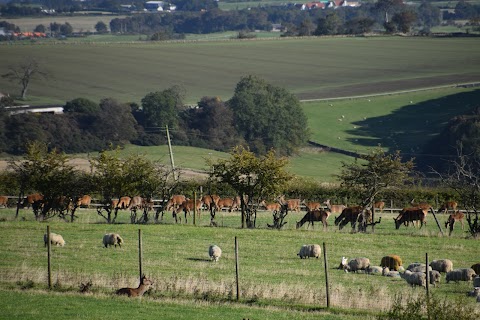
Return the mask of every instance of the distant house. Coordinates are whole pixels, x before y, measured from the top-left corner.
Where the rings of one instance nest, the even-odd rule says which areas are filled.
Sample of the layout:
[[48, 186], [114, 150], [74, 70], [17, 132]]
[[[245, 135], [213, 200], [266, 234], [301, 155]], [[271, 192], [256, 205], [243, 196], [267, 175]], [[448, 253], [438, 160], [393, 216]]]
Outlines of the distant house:
[[325, 3], [321, 2], [307, 2], [309, 3], [301, 4], [299, 6], [301, 10], [307, 10], [320, 9], [324, 9], [325, 7]]
[[144, 5], [145, 10], [148, 11], [155, 12], [159, 11], [163, 11], [164, 1], [147, 1]]

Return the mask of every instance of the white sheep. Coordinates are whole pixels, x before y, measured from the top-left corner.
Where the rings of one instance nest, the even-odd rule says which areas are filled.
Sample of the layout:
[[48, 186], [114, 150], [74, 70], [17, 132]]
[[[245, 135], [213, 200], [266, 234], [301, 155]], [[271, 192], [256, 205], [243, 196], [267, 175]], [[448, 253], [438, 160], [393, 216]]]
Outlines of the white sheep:
[[[416, 262], [417, 263], [411, 263], [407, 268], [408, 271], [415, 272], [426, 272], [426, 266], [424, 263], [420, 263]], [[428, 271], [432, 271], [432, 267], [429, 266], [428, 269]]]
[[340, 264], [338, 268], [339, 269], [341, 269], [345, 270], [347, 266], [348, 260], [348, 258], [346, 257], [342, 257], [341, 263]]
[[449, 281], [456, 281], [454, 282], [463, 281], [471, 281], [475, 276], [475, 272], [473, 269], [469, 268], [459, 268], [461, 269], [456, 269], [446, 273], [446, 282], [449, 283]]
[[432, 269], [440, 272], [445, 272], [445, 273], [453, 270], [453, 264], [451, 260], [447, 259], [441, 259], [439, 260], [434, 260], [429, 264]]
[[210, 245], [209, 248], [208, 253], [211, 260], [217, 262], [221, 256], [222, 252], [221, 248], [216, 245]]
[[[51, 245], [61, 246], [63, 247], [66, 243], [62, 236], [51, 232], [50, 235], [50, 241]], [[48, 235], [46, 232], [44, 235], [44, 243], [46, 247], [48, 243]]]
[[423, 272], [411, 272], [410, 270], [406, 270], [404, 273], [400, 273], [401, 278], [405, 279], [409, 285], [413, 286], [417, 285], [419, 286], [426, 287], [426, 274]]
[[297, 254], [301, 259], [305, 259], [310, 257], [319, 258], [321, 254], [321, 249], [320, 245], [316, 244], [311, 244], [309, 245], [303, 245], [300, 249], [299, 253]]
[[115, 248], [118, 244], [119, 248], [124, 242], [120, 235], [116, 233], [108, 233], [103, 236], [103, 244], [105, 247], [106, 248], [113, 245]]
[[398, 278], [400, 277], [400, 273], [397, 271], [393, 271], [395, 270], [390, 271], [388, 267], [384, 267], [382, 271], [382, 275], [384, 276]]
[[382, 274], [383, 270], [383, 268], [379, 266], [369, 266], [365, 269], [365, 273], [370, 274]]
[[355, 258], [350, 260], [348, 264], [347, 269], [349, 271], [356, 272], [359, 270], [364, 270], [370, 266], [370, 261], [368, 258], [362, 257], [360, 258]]
[[433, 270], [429, 272], [429, 283], [433, 285], [435, 288], [437, 283], [439, 284], [441, 279], [441, 275], [439, 271], [435, 270]]

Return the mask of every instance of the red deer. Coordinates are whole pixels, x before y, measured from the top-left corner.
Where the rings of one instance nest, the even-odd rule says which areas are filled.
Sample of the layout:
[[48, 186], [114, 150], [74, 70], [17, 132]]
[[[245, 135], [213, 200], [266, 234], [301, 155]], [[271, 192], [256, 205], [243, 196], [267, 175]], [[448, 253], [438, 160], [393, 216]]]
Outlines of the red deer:
[[8, 206], [8, 197], [6, 196], [0, 196], [0, 206], [4, 206], [6, 209]]
[[142, 209], [143, 207], [143, 198], [139, 196], [133, 196], [130, 201], [127, 209], [131, 210], [136, 209]]
[[458, 203], [454, 201], [448, 201], [444, 203], [443, 203], [441, 207], [438, 209], [437, 213], [439, 213], [443, 211], [444, 215], [446, 212], [447, 214], [449, 210], [452, 210], [454, 214], [455, 213], [458, 205]]
[[383, 213], [383, 210], [385, 206], [385, 202], [381, 201], [376, 202], [374, 203], [374, 207], [375, 209], [379, 209], [381, 213], [382, 211]]
[[352, 207], [348, 207], [344, 209], [343, 210], [339, 217], [338, 216], [335, 220], [335, 226], [339, 225], [339, 230], [341, 230], [344, 226], [350, 222], [352, 227], [352, 229], [354, 229], [359, 216], [364, 210], [364, 208], [360, 206], [354, 206]]
[[231, 212], [235, 205], [235, 200], [232, 198], [220, 198], [218, 202], [218, 209], [221, 210], [224, 208], [227, 208], [229, 213], [230, 212]]
[[172, 195], [172, 196], [168, 201], [165, 207], [166, 209], [164, 210], [169, 211], [172, 209], [177, 209], [183, 202], [187, 200], [187, 198], [183, 195]]
[[37, 203], [43, 200], [44, 196], [38, 193], [34, 193], [34, 194], [27, 195], [26, 199], [27, 203], [27, 207], [29, 208], [32, 204]]
[[452, 233], [455, 222], [460, 221], [462, 229], [463, 231], [464, 227], [464, 213], [458, 211], [450, 215], [445, 223], [445, 228], [449, 227], [449, 236]]
[[342, 213], [343, 211], [346, 207], [345, 205], [333, 205], [330, 203], [330, 199], [327, 199], [324, 203], [327, 207], [330, 212], [333, 213]]
[[131, 198], [127, 196], [123, 196], [125, 197], [121, 197], [118, 202], [117, 207], [121, 209], [126, 209], [128, 208], [130, 204]]
[[112, 199], [111, 202], [111, 208], [113, 209], [117, 208], [119, 201], [119, 199]]
[[201, 198], [202, 202], [208, 211], [209, 210], [213, 208], [217, 208], [218, 206], [218, 202], [220, 199], [220, 197], [218, 195], [214, 194], [210, 195], [206, 195]]
[[420, 228], [427, 224], [425, 220], [426, 216], [425, 210], [419, 207], [415, 207], [411, 208], [406, 208], [401, 211], [397, 218], [393, 218], [395, 222], [395, 225], [396, 229], [399, 229], [400, 225], [405, 223], [412, 222], [412, 223], [416, 222], [420, 222]]
[[265, 210], [274, 212], [275, 211], [279, 212], [281, 208], [281, 207], [280, 203], [276, 202], [270, 203], [268, 203], [264, 200], [262, 200], [259, 204], [259, 206], [263, 206], [265, 209]]
[[307, 228], [307, 230], [311, 223], [313, 229], [314, 227], [314, 222], [317, 221], [321, 221], [323, 225], [324, 230], [328, 229], [328, 225], [327, 220], [330, 214], [329, 212], [322, 210], [313, 210], [315, 211], [310, 211], [306, 213], [304, 217], [300, 221], [296, 223], [296, 229], [299, 229], [304, 223], [308, 222]]
[[89, 208], [92, 199], [91, 196], [87, 195], [83, 195], [82, 197], [78, 199], [76, 203], [77, 207], [84, 207]]
[[306, 205], [307, 211], [321, 210], [321, 204], [318, 202], [307, 202], [303, 201], [302, 204]]
[[118, 295], [127, 295], [128, 297], [132, 297], [143, 296], [144, 293], [148, 290], [149, 286], [153, 284], [151, 280], [146, 278], [146, 276], [143, 276], [140, 281], [139, 287], [135, 288], [122, 288], [117, 290], [116, 293]]
[[283, 195], [279, 197], [279, 202], [283, 204], [286, 204], [287, 206], [288, 211], [291, 211], [300, 212], [300, 203], [301, 203], [300, 199], [291, 199], [285, 200], [284, 195]]
[[[178, 217], [178, 213], [182, 211], [183, 210], [185, 214], [185, 223], [187, 223], [187, 214], [191, 214], [189, 212], [194, 210], [194, 200], [192, 199], [188, 199], [190, 200], [185, 200], [178, 208], [173, 211], [173, 218], [174, 216], [176, 223], [177, 221], [177, 217], [179, 218], [181, 223], [181, 219], [182, 218]], [[196, 204], [196, 208], [197, 212], [199, 212], [202, 205], [202, 201], [197, 199]]]

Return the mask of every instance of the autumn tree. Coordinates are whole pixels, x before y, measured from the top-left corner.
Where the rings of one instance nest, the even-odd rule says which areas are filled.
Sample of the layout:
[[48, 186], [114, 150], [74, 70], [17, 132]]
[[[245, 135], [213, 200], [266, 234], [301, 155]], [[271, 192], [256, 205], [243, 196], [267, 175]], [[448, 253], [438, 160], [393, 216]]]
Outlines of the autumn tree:
[[381, 192], [388, 189], [393, 189], [403, 187], [406, 183], [410, 181], [410, 174], [414, 166], [413, 159], [404, 162], [399, 151], [392, 153], [385, 152], [381, 147], [377, 147], [367, 154], [351, 163], [342, 162], [342, 169], [339, 178], [343, 187], [357, 189], [361, 193], [363, 200], [360, 205], [366, 208], [368, 207], [372, 208], [376, 196]]
[[256, 210], [253, 204], [258, 204], [259, 200], [273, 195], [277, 195], [282, 188], [292, 177], [286, 170], [286, 166], [288, 162], [286, 158], [278, 158], [272, 149], [263, 156], [258, 156], [244, 147], [238, 146], [233, 149], [228, 159], [221, 159], [216, 162], [208, 163], [212, 168], [211, 177], [219, 182], [227, 184], [233, 188], [241, 200], [241, 224], [242, 228], [254, 228], [256, 223]]
[[21, 93], [20, 95], [22, 99], [26, 99], [27, 95], [27, 91], [31, 83], [35, 79], [46, 79], [49, 75], [44, 69], [40, 63], [36, 59], [30, 58], [16, 66], [10, 66], [7, 73], [3, 74], [2, 77], [18, 83], [21, 85]]

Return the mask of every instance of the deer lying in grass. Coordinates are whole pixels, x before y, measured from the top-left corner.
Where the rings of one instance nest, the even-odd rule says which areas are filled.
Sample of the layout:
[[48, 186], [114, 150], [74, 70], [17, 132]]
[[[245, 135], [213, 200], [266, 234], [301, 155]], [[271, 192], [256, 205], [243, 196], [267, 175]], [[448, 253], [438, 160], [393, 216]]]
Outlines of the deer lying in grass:
[[117, 290], [116, 293], [118, 295], [126, 295], [130, 297], [134, 297], [141, 296], [148, 290], [149, 286], [153, 284], [153, 282], [144, 275], [141, 279], [139, 286], [136, 288], [122, 288]]

